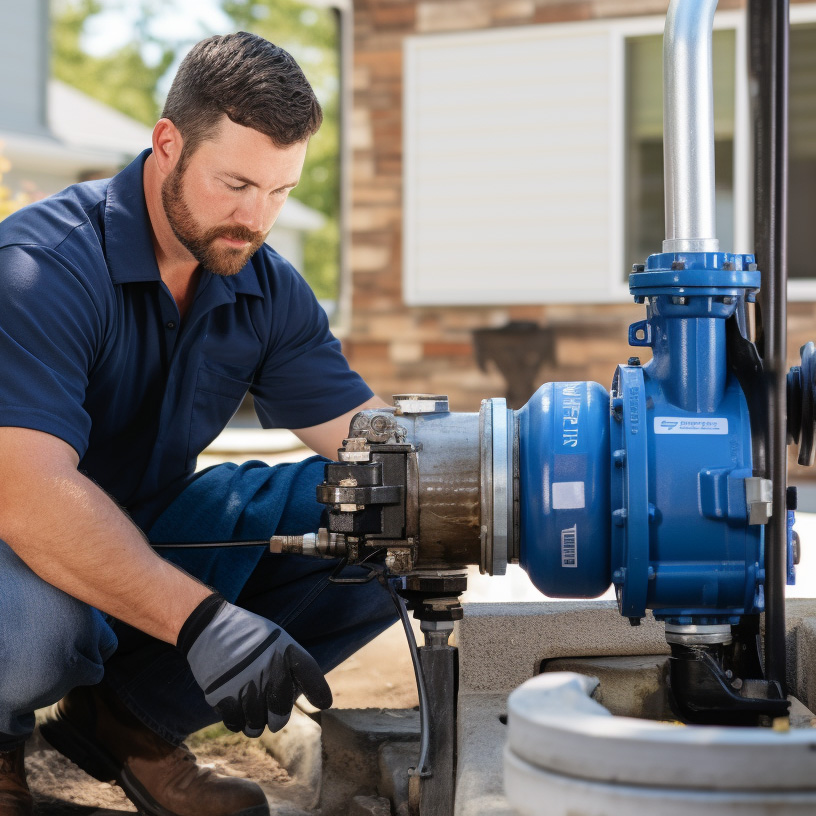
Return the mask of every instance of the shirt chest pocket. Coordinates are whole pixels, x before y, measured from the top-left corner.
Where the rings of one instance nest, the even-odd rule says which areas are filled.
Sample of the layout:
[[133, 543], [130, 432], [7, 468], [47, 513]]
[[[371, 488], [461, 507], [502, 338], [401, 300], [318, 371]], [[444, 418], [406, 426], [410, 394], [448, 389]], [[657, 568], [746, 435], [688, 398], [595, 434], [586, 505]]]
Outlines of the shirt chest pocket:
[[244, 370], [231, 366], [228, 371], [217, 371], [201, 365], [197, 375], [193, 399], [188, 448], [188, 456], [195, 457], [217, 437], [238, 409], [251, 384], [255, 370]]

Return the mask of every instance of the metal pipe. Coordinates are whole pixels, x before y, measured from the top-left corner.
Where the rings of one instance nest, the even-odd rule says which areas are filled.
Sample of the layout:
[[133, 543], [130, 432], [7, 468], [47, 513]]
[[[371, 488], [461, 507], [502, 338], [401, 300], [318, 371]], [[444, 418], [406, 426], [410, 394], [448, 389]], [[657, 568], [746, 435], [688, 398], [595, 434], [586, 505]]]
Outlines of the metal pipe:
[[764, 376], [763, 385], [767, 410], [765, 477], [773, 481], [773, 515], [766, 528], [765, 674], [768, 680], [779, 682], [784, 693], [786, 676], [785, 601], [787, 527], [786, 522], [787, 445], [786, 430], [786, 384], [787, 190], [788, 166], [787, 142], [788, 92], [789, 0], [748, 0], [749, 65], [754, 131], [754, 239], [757, 261], [762, 272], [762, 286], [758, 297], [759, 313], [757, 345], [762, 356]]
[[719, 248], [715, 225], [712, 59], [711, 35], [717, 0], [671, 0], [664, 30], [663, 53], [664, 99], [664, 167], [666, 238], [663, 242], [663, 252], [716, 252]]

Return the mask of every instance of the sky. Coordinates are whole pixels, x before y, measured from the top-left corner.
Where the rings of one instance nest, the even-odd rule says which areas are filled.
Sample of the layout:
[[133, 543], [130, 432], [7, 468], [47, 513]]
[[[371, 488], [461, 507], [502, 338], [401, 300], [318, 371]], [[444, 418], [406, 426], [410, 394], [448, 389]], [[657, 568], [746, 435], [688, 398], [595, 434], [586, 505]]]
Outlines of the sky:
[[[192, 45], [205, 37], [234, 30], [234, 23], [221, 11], [219, 0], [153, 0], [157, 11], [150, 24], [150, 32], [163, 41], [175, 41]], [[82, 42], [84, 50], [95, 56], [103, 56], [120, 48], [132, 39], [131, 35], [139, 16], [139, 4], [131, 0], [100, 0], [104, 12], [90, 18], [86, 24]], [[158, 88], [160, 94], [166, 93], [179, 64], [185, 55], [188, 48], [180, 48], [174, 63], [170, 66]], [[320, 98], [324, 99], [337, 89], [332, 78], [324, 78], [328, 83], [325, 87], [317, 84], [315, 88]], [[160, 51], [157, 45], [152, 52], [149, 44], [142, 53], [146, 62], [155, 64], [160, 59]], [[310, 62], [310, 55], [307, 50], [297, 52], [297, 58], [305, 70]], [[315, 6], [324, 4], [313, 0]], [[319, 53], [315, 58], [320, 59]]]
[[[217, 0], [173, 0], [162, 6], [153, 23], [155, 33], [165, 36], [196, 41], [208, 35], [229, 29], [229, 20], [220, 10]], [[138, 13], [137, 5], [127, 0], [101, 0], [105, 12], [90, 20], [87, 27], [85, 45], [92, 54], [101, 55], [124, 45], [128, 40]]]
[[[233, 29], [230, 21], [220, 9], [218, 0], [169, 0], [156, 5], [160, 9], [151, 24], [151, 32], [164, 39], [174, 39], [191, 44], [215, 33], [223, 33]], [[129, 0], [100, 0], [104, 12], [88, 20], [83, 40], [83, 46], [91, 55], [102, 56], [121, 47], [128, 42], [138, 16], [138, 5]], [[186, 52], [185, 48], [178, 54], [176, 62], [170, 67], [163, 81], [159, 83], [159, 92], [166, 93], [178, 65]], [[152, 55], [148, 46], [143, 55], [146, 61], [159, 60], [158, 47]]]

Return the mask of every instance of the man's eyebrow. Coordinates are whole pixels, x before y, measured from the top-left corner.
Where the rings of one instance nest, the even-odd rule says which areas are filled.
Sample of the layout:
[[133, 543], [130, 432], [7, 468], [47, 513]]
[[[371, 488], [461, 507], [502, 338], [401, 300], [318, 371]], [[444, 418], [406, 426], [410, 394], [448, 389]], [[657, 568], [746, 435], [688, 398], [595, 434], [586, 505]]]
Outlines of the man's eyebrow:
[[[236, 173], [226, 172], [225, 175], [244, 184], [255, 187], [261, 186], [253, 180]], [[299, 180], [282, 185], [275, 189], [280, 189], [293, 188], [297, 186]]]

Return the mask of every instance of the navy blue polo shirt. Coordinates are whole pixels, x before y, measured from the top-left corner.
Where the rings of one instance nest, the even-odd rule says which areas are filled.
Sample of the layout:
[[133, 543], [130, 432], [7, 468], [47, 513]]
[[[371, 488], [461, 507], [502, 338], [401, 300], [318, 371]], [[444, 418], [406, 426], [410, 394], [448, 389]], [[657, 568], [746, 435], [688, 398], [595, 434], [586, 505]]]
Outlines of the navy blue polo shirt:
[[0, 425], [31, 428], [58, 436], [78, 451], [81, 469], [119, 502], [145, 529], [190, 480], [198, 454], [216, 437], [234, 413], [248, 390], [252, 395], [263, 427], [301, 428], [319, 424], [347, 412], [370, 398], [373, 392], [347, 364], [313, 293], [292, 266], [268, 246], [263, 246], [237, 275], [223, 278], [203, 270], [194, 300], [183, 323], [171, 294], [161, 280], [154, 253], [142, 179], [146, 151], [113, 179], [79, 184], [25, 208], [0, 223]]

